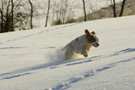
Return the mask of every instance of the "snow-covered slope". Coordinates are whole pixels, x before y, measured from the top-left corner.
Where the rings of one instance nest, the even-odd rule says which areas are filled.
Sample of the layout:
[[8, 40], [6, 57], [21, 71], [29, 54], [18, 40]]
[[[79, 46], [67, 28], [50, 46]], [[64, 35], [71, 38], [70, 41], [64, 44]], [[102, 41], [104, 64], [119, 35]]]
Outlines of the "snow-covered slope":
[[[0, 90], [134, 90], [135, 86], [135, 71], [134, 73], [135, 65], [135, 16], [127, 16], [129, 17], [124, 17], [112, 19], [96, 20], [96, 21], [77, 23], [64, 25], [38, 29], [26, 31], [15, 32], [0, 34]], [[99, 36], [100, 41], [100, 45], [97, 49], [93, 47], [89, 54], [89, 58], [84, 58], [81, 56], [74, 60], [64, 60], [64, 57], [58, 49], [65, 46], [69, 42], [73, 39], [83, 34], [86, 28], [91, 31], [95, 31]]]

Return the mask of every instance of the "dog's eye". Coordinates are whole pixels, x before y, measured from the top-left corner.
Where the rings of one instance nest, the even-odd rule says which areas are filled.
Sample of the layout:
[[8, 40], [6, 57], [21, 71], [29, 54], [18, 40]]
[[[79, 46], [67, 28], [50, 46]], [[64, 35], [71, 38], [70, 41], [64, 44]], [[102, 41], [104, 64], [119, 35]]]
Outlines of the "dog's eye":
[[96, 39], [93, 39], [93, 42], [96, 42]]
[[96, 40], [93, 35], [92, 40], [92, 42], [96, 42]]
[[95, 42], [96, 42], [96, 39], [93, 37], [92, 37], [88, 39], [90, 43]]

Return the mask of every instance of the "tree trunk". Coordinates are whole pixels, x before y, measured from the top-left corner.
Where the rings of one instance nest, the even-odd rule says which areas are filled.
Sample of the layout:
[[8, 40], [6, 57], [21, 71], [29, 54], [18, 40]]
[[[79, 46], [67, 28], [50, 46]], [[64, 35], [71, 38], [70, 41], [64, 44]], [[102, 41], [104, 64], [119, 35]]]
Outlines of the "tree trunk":
[[121, 17], [122, 16], [125, 4], [125, 1], [127, 0], [123, 0], [121, 11], [119, 16]]
[[3, 31], [3, 0], [1, 0], [1, 3], [2, 5], [0, 9], [1, 19], [1, 28], [0, 33], [4, 32]]
[[11, 22], [9, 12], [10, 0], [8, 2], [8, 4], [6, 10], [6, 15], [4, 24], [4, 28], [3, 32], [7, 32], [10, 31], [11, 27], [10, 29], [11, 26], [10, 25]]
[[32, 24], [33, 18], [33, 5], [31, 1], [32, 0], [29, 0], [29, 1], [31, 8], [30, 21], [30, 28], [33, 29], [33, 22]]
[[1, 20], [1, 28], [0, 33], [4, 32], [3, 31], [3, 0], [2, 1], [2, 9], [0, 8]]
[[50, 0], [48, 0], [48, 8], [47, 12], [46, 19], [45, 27], [47, 27], [48, 18], [49, 14], [50, 6]]
[[1, 20], [1, 24], [0, 22], [1, 25], [0, 34], [3, 30], [3, 13], [0, 7]]
[[13, 8], [14, 10], [14, 5], [13, 0], [11, 0], [12, 7], [11, 10], [11, 31], [14, 31], [13, 21], [14, 17], [14, 12]]
[[115, 0], [113, 0], [113, 11], [114, 17], [117, 17], [115, 7]]
[[86, 1], [82, 0], [83, 4], [84, 16], [84, 21], [88, 20], [87, 19], [85, 6], [85, 2]]

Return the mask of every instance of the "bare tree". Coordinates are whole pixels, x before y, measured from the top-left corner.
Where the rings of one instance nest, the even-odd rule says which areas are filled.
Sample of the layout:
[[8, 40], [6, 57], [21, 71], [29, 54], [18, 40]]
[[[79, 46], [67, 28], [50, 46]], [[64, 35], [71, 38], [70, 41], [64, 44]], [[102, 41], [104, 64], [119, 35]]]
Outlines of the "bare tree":
[[1, 28], [0, 33], [4, 32], [3, 31], [3, 0], [1, 2], [0, 15], [1, 13], [1, 23], [0, 21], [1, 25]]
[[67, 16], [66, 18], [67, 13], [68, 9], [67, 11], [68, 7], [68, 0], [61, 0], [61, 4], [60, 13], [60, 17], [62, 17], [62, 22], [65, 23]]
[[122, 5], [121, 11], [119, 16], [121, 17], [122, 16], [125, 4], [125, 1], [127, 0], [123, 0]]
[[88, 20], [87, 19], [85, 6], [85, 2], [86, 1], [82, 0], [83, 4], [83, 8], [84, 14], [84, 21]]
[[51, 24], [54, 24], [56, 13], [56, 7], [55, 9], [56, 5], [56, 1], [54, 0], [52, 0], [52, 16], [51, 20], [53, 23]]
[[11, 11], [11, 15], [12, 13], [11, 18], [11, 31], [14, 31], [13, 21], [14, 23], [13, 19], [14, 21], [14, 5], [13, 0], [11, 0], [11, 6], [12, 4]]
[[[122, 16], [125, 4], [125, 1], [127, 0], [123, 0], [121, 10], [119, 16], [121, 17]], [[115, 0], [113, 0], [113, 11], [114, 17], [117, 17], [116, 13]], [[111, 0], [111, 2], [112, 2], [112, 1]]]
[[[22, 27], [24, 25], [19, 26], [21, 22], [25, 22], [26, 17], [28, 17], [28, 13], [27, 15], [23, 10], [23, 12], [21, 11], [23, 6], [23, 4], [21, 4], [21, 1], [23, 0], [1, 0], [0, 3], [1, 1], [0, 6], [0, 19], [1, 17], [0, 24], [1, 28], [0, 33], [6, 32], [13, 31], [18, 28]], [[21, 6], [21, 10], [20, 8]]]
[[71, 16], [72, 15], [73, 17], [73, 14], [71, 10], [72, 6], [73, 5], [68, 3], [70, 3], [70, 0], [59, 0], [59, 2], [55, 0], [52, 0], [53, 4], [52, 6], [53, 14], [53, 20], [55, 20], [51, 22], [54, 22], [51, 24], [56, 25], [63, 24], [68, 22], [70, 20], [68, 19], [72, 20], [70, 17], [69, 19], [69, 14]]
[[113, 10], [114, 14], [113, 12], [115, 18], [116, 17], [117, 17], [116, 13], [115, 4], [115, 0], [113, 0]]
[[6, 19], [4, 23], [5, 24], [4, 27], [4, 32], [6, 32], [10, 31], [10, 26], [11, 28], [10, 24], [11, 20], [10, 19], [9, 6], [10, 8], [10, 0], [8, 0], [6, 10], [6, 16], [5, 17]]
[[29, 0], [29, 1], [31, 8], [30, 21], [30, 26], [32, 30], [33, 28], [33, 22], [32, 24], [33, 18], [33, 5], [31, 0]]
[[45, 27], [47, 27], [48, 18], [49, 14], [50, 6], [50, 0], [48, 0], [48, 8], [46, 18]]
[[1, 20], [0, 25], [1, 26], [0, 31], [1, 33], [3, 30], [3, 13], [0, 7]]

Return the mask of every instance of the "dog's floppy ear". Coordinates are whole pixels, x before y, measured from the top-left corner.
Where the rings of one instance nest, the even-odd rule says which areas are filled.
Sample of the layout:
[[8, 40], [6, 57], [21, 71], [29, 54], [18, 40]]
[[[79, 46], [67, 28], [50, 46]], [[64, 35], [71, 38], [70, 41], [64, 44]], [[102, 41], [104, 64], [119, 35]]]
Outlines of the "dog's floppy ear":
[[86, 28], [85, 33], [87, 36], [88, 38], [90, 36], [91, 38], [91, 34], [90, 33]]
[[94, 31], [90, 32], [94, 35], [96, 35], [96, 33]]

